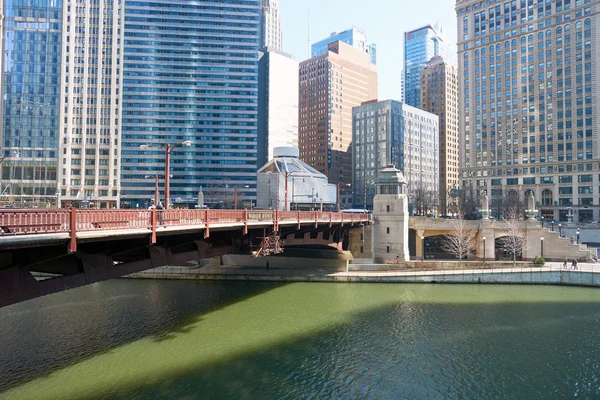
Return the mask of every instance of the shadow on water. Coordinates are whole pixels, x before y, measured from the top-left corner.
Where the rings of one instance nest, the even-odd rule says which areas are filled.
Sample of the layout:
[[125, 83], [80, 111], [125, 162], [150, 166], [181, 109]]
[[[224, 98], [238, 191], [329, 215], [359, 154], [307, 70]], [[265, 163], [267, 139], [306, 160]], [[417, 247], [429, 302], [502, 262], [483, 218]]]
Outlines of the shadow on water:
[[145, 280], [116, 279], [43, 297], [0, 309], [0, 336], [2, 340], [2, 348], [0, 352], [0, 393], [5, 390], [51, 374], [55, 371], [83, 361], [100, 354], [107, 354], [117, 347], [148, 337], [159, 343], [191, 332], [193, 326], [202, 320], [202, 316], [287, 285], [287, 283], [261, 283]]
[[[165, 370], [151, 382], [145, 381], [133, 387], [115, 386], [81, 399], [109, 398], [113, 399], [278, 398], [415, 398], [430, 399], [455, 398], [495, 398], [544, 399], [573, 397], [596, 398], [600, 395], [600, 371], [599, 320], [598, 303], [575, 302], [563, 303], [437, 304], [406, 302], [355, 313], [346, 323], [308, 334], [299, 333], [295, 339], [272, 343], [258, 351], [252, 351], [208, 365], [192, 366], [177, 373]], [[183, 326], [181, 334], [188, 334], [194, 329]]]

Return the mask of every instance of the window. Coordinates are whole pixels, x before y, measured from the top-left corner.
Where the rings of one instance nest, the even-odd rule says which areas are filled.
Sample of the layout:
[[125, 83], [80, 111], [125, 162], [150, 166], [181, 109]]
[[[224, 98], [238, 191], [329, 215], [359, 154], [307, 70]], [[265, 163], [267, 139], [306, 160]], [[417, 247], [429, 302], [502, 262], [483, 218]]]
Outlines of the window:
[[387, 205], [386, 208], [387, 212], [390, 212], [390, 205]]
[[390, 234], [390, 228], [388, 227], [386, 227], [386, 233], [389, 234]]

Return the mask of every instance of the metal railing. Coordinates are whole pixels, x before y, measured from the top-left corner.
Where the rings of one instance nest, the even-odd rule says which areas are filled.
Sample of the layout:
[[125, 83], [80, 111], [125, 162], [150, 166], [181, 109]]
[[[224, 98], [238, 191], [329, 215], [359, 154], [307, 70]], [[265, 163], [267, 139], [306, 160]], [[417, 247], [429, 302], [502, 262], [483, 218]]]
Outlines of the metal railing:
[[146, 229], [152, 231], [152, 242], [155, 242], [157, 228], [182, 227], [194, 227], [205, 228], [205, 236], [210, 235], [210, 225], [221, 225], [244, 226], [247, 232], [248, 225], [256, 224], [273, 225], [276, 231], [280, 224], [300, 223], [369, 223], [370, 214], [347, 214], [336, 212], [256, 210], [194, 210], [180, 209], [158, 210], [82, 210], [73, 208], [69, 210], [65, 209], [40, 210], [22, 209], [0, 210], [0, 236], [59, 233], [69, 233], [72, 244], [70, 248], [74, 251], [77, 232], [135, 230]]

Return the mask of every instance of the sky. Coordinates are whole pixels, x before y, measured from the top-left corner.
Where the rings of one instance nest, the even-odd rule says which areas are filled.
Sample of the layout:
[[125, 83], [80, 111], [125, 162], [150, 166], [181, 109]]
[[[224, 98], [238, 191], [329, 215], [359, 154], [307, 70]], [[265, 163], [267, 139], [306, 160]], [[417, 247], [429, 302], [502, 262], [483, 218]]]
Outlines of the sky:
[[333, 31], [343, 31], [355, 25], [366, 31], [368, 41], [377, 45], [377, 65], [379, 81], [379, 99], [389, 99], [400, 100], [402, 66], [403, 62], [403, 33], [428, 24], [441, 23], [451, 43], [456, 43], [456, 24], [455, 1], [451, 0], [280, 0], [280, 10], [283, 27], [283, 51], [292, 55], [300, 62], [308, 59], [308, 9], [310, 6], [310, 35], [312, 44], [329, 36]]

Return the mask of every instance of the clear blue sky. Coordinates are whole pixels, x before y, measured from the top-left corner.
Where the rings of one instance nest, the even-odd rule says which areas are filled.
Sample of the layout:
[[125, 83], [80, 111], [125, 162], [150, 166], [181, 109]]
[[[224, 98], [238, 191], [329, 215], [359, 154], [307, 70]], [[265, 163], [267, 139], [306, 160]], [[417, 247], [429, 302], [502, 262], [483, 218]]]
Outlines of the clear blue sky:
[[369, 41], [377, 44], [377, 64], [379, 80], [379, 99], [400, 99], [400, 80], [403, 56], [403, 33], [428, 24], [435, 24], [437, 20], [443, 24], [445, 32], [451, 43], [456, 43], [456, 24], [455, 1], [451, 0], [279, 0], [283, 26], [283, 50], [292, 55], [299, 61], [307, 60], [308, 56], [308, 10], [310, 6], [311, 24], [311, 39], [312, 43], [327, 37], [334, 31], [340, 32], [355, 25], [365, 30]]

